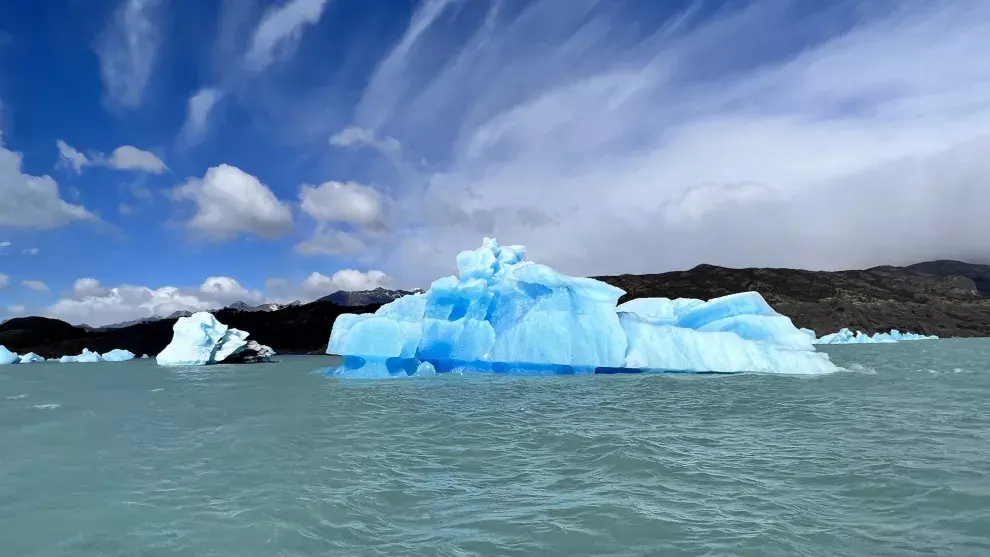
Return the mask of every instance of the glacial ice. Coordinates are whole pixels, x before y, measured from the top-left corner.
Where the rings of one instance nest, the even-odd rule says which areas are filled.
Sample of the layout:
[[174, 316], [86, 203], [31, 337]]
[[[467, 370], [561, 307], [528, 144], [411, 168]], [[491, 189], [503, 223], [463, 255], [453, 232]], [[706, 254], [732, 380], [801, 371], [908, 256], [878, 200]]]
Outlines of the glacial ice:
[[0, 345], [0, 365], [6, 365], [18, 363], [20, 359], [18, 355], [12, 352], [2, 345]]
[[58, 359], [59, 363], [93, 363], [102, 362], [103, 359], [100, 354], [93, 352], [86, 348], [85, 347], [79, 355], [65, 355]]
[[426, 293], [407, 295], [381, 307], [375, 314], [343, 314], [335, 321], [326, 353], [345, 356], [342, 364], [328, 373], [340, 376], [374, 378], [465, 371], [524, 374], [573, 374], [603, 372], [758, 372], [803, 374], [826, 373], [837, 370], [825, 353], [816, 352], [810, 335], [794, 327], [789, 318], [775, 312], [757, 292], [746, 292], [708, 300], [651, 298], [632, 300], [616, 306], [625, 291], [594, 279], [566, 276], [545, 265], [527, 261], [524, 246], [502, 246], [487, 237], [480, 248], [457, 255], [458, 276], [439, 278]]
[[173, 327], [173, 337], [170, 343], [157, 355], [156, 360], [159, 366], [198, 366], [218, 363], [231, 360], [233, 355], [245, 360], [251, 359], [266, 360], [275, 354], [271, 348], [246, 339], [250, 333], [226, 326], [220, 322], [210, 312], [198, 312], [187, 317], [180, 317]]
[[127, 350], [121, 349], [114, 349], [103, 354], [102, 355], [103, 360], [109, 362], [122, 362], [131, 360], [135, 358], [135, 354]]
[[46, 361], [46, 359], [32, 352], [27, 353], [27, 354], [20, 356], [20, 361], [18, 362], [22, 364], [33, 363], [37, 363]]
[[815, 344], [823, 345], [846, 344], [864, 344], [891, 343], [905, 341], [928, 340], [935, 340], [940, 337], [933, 335], [929, 336], [912, 333], [903, 333], [896, 329], [892, 329], [889, 333], [882, 333], [878, 332], [871, 336], [860, 331], [853, 332], [847, 328], [842, 328], [838, 332], [825, 335], [815, 340]]

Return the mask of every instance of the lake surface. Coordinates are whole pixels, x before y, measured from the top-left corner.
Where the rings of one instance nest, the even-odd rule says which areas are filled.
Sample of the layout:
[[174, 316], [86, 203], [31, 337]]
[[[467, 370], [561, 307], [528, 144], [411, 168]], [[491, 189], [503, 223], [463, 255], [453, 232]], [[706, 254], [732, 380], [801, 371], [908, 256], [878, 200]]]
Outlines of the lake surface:
[[990, 555], [990, 340], [945, 340], [888, 345], [828, 347], [833, 360], [853, 371], [817, 377], [742, 375], [608, 375], [564, 377], [449, 376], [375, 381], [342, 381], [311, 373], [330, 362], [322, 357], [287, 357], [282, 363], [179, 371], [155, 367], [153, 360], [102, 364], [38, 364], [0, 367], [0, 554], [20, 557], [173, 556], [651, 556], [655, 555], [838, 556]]

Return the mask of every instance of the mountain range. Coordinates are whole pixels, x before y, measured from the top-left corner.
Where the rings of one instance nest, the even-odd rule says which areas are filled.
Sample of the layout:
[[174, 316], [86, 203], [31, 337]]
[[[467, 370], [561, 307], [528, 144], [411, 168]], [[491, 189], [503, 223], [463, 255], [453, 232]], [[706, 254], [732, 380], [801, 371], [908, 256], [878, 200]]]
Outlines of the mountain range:
[[[627, 291], [620, 301], [644, 297], [683, 297], [707, 299], [742, 291], [759, 291], [776, 310], [790, 317], [796, 326], [811, 328], [821, 335], [846, 327], [870, 333], [892, 329], [948, 337], [990, 336], [990, 266], [953, 261], [931, 261], [903, 267], [883, 266], [868, 269], [830, 272], [771, 268], [735, 269], [702, 264], [689, 270], [655, 274], [593, 277]], [[324, 353], [335, 318], [342, 313], [367, 313], [408, 292], [378, 289], [364, 292], [335, 293], [310, 303], [252, 306], [240, 302], [213, 312], [222, 323], [251, 332], [251, 338], [284, 354]], [[34, 352], [45, 357], [78, 354], [84, 347], [101, 353], [118, 347], [139, 354], [157, 354], [172, 338], [172, 326], [179, 315], [95, 329], [44, 317], [15, 317], [0, 324], [0, 344], [17, 353]]]

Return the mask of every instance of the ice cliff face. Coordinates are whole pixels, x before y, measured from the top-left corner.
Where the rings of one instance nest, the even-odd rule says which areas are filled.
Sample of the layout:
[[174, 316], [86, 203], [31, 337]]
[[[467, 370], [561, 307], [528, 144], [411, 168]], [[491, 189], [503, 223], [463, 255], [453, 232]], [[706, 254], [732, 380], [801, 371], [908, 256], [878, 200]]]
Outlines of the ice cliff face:
[[209, 312], [199, 312], [186, 317], [179, 318], [173, 327], [173, 339], [156, 358], [158, 365], [165, 366], [196, 366], [226, 362], [240, 362], [263, 361], [274, 355], [274, 351], [269, 347], [247, 340], [250, 333], [229, 327], [219, 321]]
[[793, 326], [789, 318], [776, 313], [757, 292], [749, 292], [708, 300], [650, 298], [615, 305], [625, 291], [593, 279], [566, 276], [544, 265], [527, 261], [524, 246], [502, 246], [487, 237], [479, 249], [460, 253], [457, 258], [458, 275], [435, 280], [427, 292], [401, 297], [369, 315], [342, 314], [334, 324], [327, 352], [345, 356], [345, 363], [331, 373], [349, 377], [387, 377], [469, 369], [500, 373], [592, 373], [596, 371], [629, 371], [827, 373], [836, 369], [825, 354], [816, 352], [810, 337]]

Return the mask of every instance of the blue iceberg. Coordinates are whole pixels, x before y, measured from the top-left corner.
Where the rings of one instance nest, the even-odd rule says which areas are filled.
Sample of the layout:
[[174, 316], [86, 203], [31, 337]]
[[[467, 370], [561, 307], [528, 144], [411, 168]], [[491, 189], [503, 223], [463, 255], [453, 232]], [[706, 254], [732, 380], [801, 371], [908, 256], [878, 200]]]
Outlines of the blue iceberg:
[[61, 363], [95, 363], [102, 362], [103, 358], [97, 352], [92, 352], [85, 347], [80, 354], [75, 356], [69, 355], [62, 356], [58, 361]]
[[20, 356], [19, 363], [23, 364], [45, 362], [46, 359], [32, 352], [28, 352], [30, 353]]
[[326, 353], [345, 356], [342, 364], [327, 373], [347, 377], [378, 378], [467, 371], [520, 374], [569, 374], [629, 372], [753, 372], [811, 374], [837, 371], [826, 354], [816, 352], [810, 336], [796, 328], [787, 317], [776, 313], [757, 292], [746, 292], [708, 300], [649, 298], [616, 304], [625, 291], [594, 279], [565, 276], [549, 267], [526, 260], [524, 246], [502, 246], [487, 237], [480, 248], [457, 255], [458, 275], [436, 279], [426, 293], [407, 295], [381, 307], [375, 314], [343, 314], [334, 323]]
[[815, 340], [815, 344], [823, 345], [846, 344], [865, 344], [892, 343], [904, 341], [931, 340], [936, 340], [940, 338], [933, 335], [929, 336], [912, 333], [903, 333], [896, 329], [892, 329], [889, 333], [878, 332], [871, 336], [860, 331], [852, 332], [849, 328], [844, 328], [837, 332], [825, 335]]
[[16, 354], [7, 349], [4, 345], [0, 345], [0, 365], [6, 365], [19, 363], [20, 357]]
[[135, 358], [135, 354], [127, 350], [121, 349], [114, 349], [101, 355], [103, 360], [109, 362], [119, 362], [128, 361]]
[[197, 366], [234, 361], [267, 361], [275, 354], [271, 348], [247, 339], [249, 333], [228, 326], [220, 322], [209, 312], [198, 312], [190, 316], [179, 318], [173, 327], [173, 339], [155, 359], [160, 366]]

